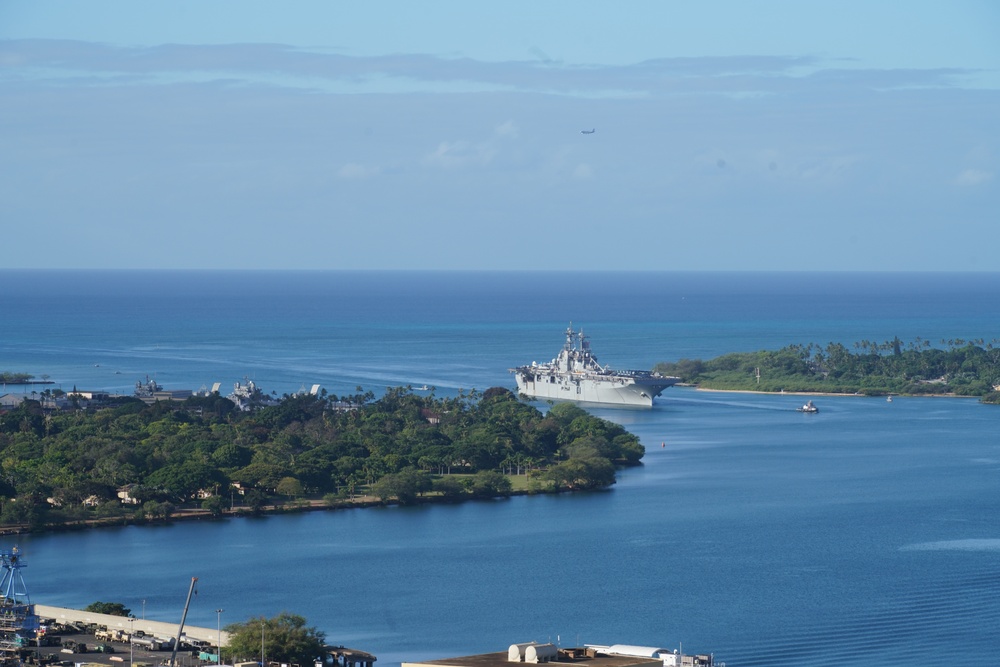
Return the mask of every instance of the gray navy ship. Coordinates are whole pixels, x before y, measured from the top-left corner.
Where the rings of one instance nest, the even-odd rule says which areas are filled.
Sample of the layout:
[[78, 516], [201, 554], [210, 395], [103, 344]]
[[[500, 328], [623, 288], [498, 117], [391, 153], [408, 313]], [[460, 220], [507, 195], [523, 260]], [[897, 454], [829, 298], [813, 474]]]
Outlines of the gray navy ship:
[[519, 393], [534, 399], [547, 399], [643, 407], [652, 407], [653, 399], [665, 389], [677, 383], [680, 378], [665, 376], [642, 370], [616, 370], [600, 365], [590, 349], [590, 344], [582, 330], [574, 331], [571, 324], [566, 331], [566, 342], [556, 358], [547, 363], [521, 366], [511, 370], [515, 375]]

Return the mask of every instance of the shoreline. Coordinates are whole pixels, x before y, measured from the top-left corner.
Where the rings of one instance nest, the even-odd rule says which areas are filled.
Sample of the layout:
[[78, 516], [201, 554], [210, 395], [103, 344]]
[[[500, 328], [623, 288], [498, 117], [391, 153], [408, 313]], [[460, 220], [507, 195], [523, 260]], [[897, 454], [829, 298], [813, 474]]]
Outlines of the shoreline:
[[[167, 519], [138, 519], [133, 516], [104, 517], [57, 524], [47, 524], [33, 528], [25, 525], [12, 525], [0, 526], [0, 536], [69, 532], [110, 527], [133, 526], [151, 527], [156, 526], [166, 526], [179, 521], [217, 521], [314, 512], [350, 510], [401, 505], [398, 499], [382, 501], [374, 496], [358, 496], [331, 504], [324, 500], [311, 499], [283, 505], [265, 505], [256, 512], [245, 506], [223, 511], [215, 516], [208, 510], [197, 508], [176, 509]], [[439, 497], [421, 497], [414, 504], [442, 504], [497, 500], [503, 500], [516, 496], [573, 493], [569, 490], [555, 491], [531, 491], [520, 489], [512, 490], [508, 495], [489, 498], [473, 497], [458, 499], [446, 499]]]
[[686, 385], [698, 391], [706, 392], [729, 393], [755, 394], [781, 396], [812, 396], [835, 397], [875, 398], [896, 397], [939, 398], [964, 398], [981, 400], [981, 397], [973, 396], [964, 396], [952, 393], [922, 394], [889, 393], [879, 394], [866, 394], [858, 392], [853, 393], [835, 392], [811, 392], [775, 391], [732, 389], [717, 389]]

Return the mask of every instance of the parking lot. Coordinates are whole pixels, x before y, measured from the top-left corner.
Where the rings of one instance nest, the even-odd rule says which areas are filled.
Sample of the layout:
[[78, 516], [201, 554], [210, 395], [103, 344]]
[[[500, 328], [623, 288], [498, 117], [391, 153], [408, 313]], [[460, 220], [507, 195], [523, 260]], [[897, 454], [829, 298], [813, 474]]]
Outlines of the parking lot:
[[[123, 667], [156, 667], [169, 664], [172, 647], [161, 650], [150, 650], [145, 646], [124, 642], [98, 640], [93, 633], [82, 633], [75, 630], [52, 627], [38, 640], [39, 646], [23, 649], [24, 660], [29, 664], [54, 665], [69, 667], [84, 664], [96, 664]], [[199, 667], [213, 663], [199, 659], [199, 651], [182, 645], [176, 655], [177, 667]]]

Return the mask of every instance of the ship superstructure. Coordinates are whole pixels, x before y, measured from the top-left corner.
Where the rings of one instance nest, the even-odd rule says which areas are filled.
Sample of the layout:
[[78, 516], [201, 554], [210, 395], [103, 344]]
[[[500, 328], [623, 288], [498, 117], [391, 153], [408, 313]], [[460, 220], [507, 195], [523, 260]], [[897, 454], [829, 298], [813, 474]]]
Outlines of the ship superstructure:
[[243, 383], [237, 382], [234, 385], [234, 390], [227, 398], [234, 402], [237, 408], [242, 411], [250, 411], [259, 408], [275, 405], [278, 403], [277, 399], [263, 392], [255, 383], [252, 379], [245, 377]]
[[557, 357], [548, 363], [527, 365], [513, 368], [519, 392], [531, 398], [560, 400], [644, 407], [652, 407], [653, 399], [665, 389], [677, 383], [680, 378], [665, 376], [642, 370], [614, 370], [599, 363], [590, 348], [589, 342], [582, 330], [574, 331], [571, 324], [565, 332], [566, 340]]
[[138, 381], [135, 384], [134, 396], [141, 398], [149, 398], [154, 396], [158, 392], [160, 392], [164, 389], [154, 379], [150, 379], [147, 374], [145, 383]]

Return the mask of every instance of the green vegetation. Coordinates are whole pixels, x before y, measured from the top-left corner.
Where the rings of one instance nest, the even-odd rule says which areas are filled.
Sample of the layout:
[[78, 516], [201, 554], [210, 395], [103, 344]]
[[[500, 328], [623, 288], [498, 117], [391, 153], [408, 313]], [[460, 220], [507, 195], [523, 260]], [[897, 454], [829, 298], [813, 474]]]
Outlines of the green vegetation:
[[35, 376], [25, 373], [17, 373], [8, 371], [4, 371], [0, 373], [0, 382], [7, 384], [23, 384], [31, 382]]
[[84, 608], [84, 611], [101, 614], [127, 617], [131, 617], [131, 610], [125, 607], [122, 603], [114, 602], [105, 602], [97, 601]]
[[332, 396], [286, 396], [278, 405], [243, 413], [223, 396], [193, 397], [182, 404], [163, 402], [147, 405], [131, 397], [118, 406], [91, 411], [46, 411], [38, 401], [28, 400], [0, 416], [0, 524], [29, 530], [68, 523], [164, 521], [182, 511], [222, 515], [315, 505], [333, 508], [359, 502], [415, 503], [435, 499], [450, 501], [508, 496], [516, 490], [529, 493], [602, 488], [615, 483], [615, 465], [636, 465], [645, 453], [637, 438], [620, 426], [594, 417], [573, 404], [556, 404], [545, 414], [501, 387], [450, 398], [418, 395], [406, 388], [394, 388], [377, 401], [370, 393], [349, 397], [347, 404]]
[[[225, 630], [229, 633], [229, 641], [223, 649], [223, 657], [230, 665], [237, 662], [254, 661], [287, 664], [310, 665], [323, 661], [324, 647], [326, 641], [325, 634], [313, 627], [306, 625], [306, 620], [300, 616], [283, 612], [270, 620], [262, 616], [226, 626]], [[260, 655], [263, 648], [264, 656]]]
[[680, 377], [683, 382], [708, 389], [839, 393], [980, 396], [984, 402], [1000, 402], [1000, 397], [993, 389], [1000, 381], [1000, 341], [964, 340], [941, 341], [941, 347], [931, 347], [930, 341], [919, 339], [905, 345], [897, 338], [880, 344], [868, 341], [854, 343], [854, 353], [842, 344], [832, 343], [823, 348], [816, 344], [788, 346], [779, 350], [727, 354], [708, 361], [683, 359], [675, 363], [660, 363], [654, 368], [657, 372]]

